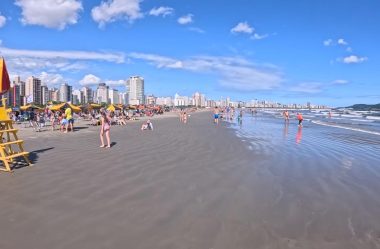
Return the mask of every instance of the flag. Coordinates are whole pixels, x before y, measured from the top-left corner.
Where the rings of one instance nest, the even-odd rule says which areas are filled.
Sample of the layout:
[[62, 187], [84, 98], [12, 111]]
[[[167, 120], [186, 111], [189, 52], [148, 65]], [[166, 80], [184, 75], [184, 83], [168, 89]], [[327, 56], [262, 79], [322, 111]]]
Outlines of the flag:
[[9, 76], [7, 71], [5, 62], [4, 58], [1, 58], [0, 61], [0, 94], [2, 94], [8, 91], [10, 87], [10, 81]]

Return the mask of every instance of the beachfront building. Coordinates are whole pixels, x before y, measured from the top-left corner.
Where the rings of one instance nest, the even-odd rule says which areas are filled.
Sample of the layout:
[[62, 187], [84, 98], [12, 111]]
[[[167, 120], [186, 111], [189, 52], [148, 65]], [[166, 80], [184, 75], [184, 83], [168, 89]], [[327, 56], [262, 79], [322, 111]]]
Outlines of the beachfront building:
[[119, 91], [116, 89], [110, 89], [109, 92], [109, 101], [108, 103], [114, 104], [118, 104], [119, 102]]
[[190, 104], [190, 98], [187, 96], [180, 96], [180, 95], [176, 93], [174, 97], [174, 106], [178, 107], [181, 106], [189, 106]]
[[173, 99], [170, 97], [157, 97], [156, 102], [157, 105], [166, 106], [173, 106]]
[[128, 94], [126, 93], [119, 93], [119, 102], [118, 104], [126, 105], [128, 102], [128, 98], [127, 100]]
[[56, 88], [51, 88], [53, 89], [49, 89], [49, 97], [51, 101], [55, 101], [55, 102], [59, 101], [59, 90]]
[[51, 99], [50, 99], [48, 87], [46, 85], [42, 85], [41, 88], [41, 103], [42, 105], [46, 105]]
[[193, 103], [190, 105], [193, 105], [197, 107], [205, 107], [206, 105], [206, 99], [205, 95], [198, 92], [196, 92], [193, 96]]
[[29, 76], [25, 84], [25, 92], [26, 102], [28, 102], [24, 104], [34, 103], [37, 104], [42, 104], [41, 97], [41, 81], [40, 79], [33, 76]]
[[59, 101], [64, 102], [71, 102], [72, 100], [72, 86], [71, 86], [66, 83], [62, 83], [59, 90]]
[[153, 95], [148, 95], [146, 98], [146, 104], [149, 105], [154, 105], [156, 104], [156, 100], [157, 98]]
[[139, 76], [131, 76], [127, 81], [126, 86], [128, 94], [128, 98], [129, 104], [134, 105], [146, 104], [145, 103], [145, 98], [144, 100], [145, 95], [144, 88], [144, 78], [143, 78]]
[[87, 87], [82, 87], [81, 91], [82, 91], [83, 102], [81, 103], [93, 103], [93, 90], [91, 88]]
[[102, 104], [100, 103], [104, 103], [108, 104], [109, 102], [109, 87], [105, 84], [107, 83], [99, 83], [99, 84], [96, 91], [96, 98], [95, 98], [97, 103]]
[[84, 99], [82, 91], [81, 91], [77, 89], [72, 92], [72, 103], [75, 105], [83, 104], [84, 103]]

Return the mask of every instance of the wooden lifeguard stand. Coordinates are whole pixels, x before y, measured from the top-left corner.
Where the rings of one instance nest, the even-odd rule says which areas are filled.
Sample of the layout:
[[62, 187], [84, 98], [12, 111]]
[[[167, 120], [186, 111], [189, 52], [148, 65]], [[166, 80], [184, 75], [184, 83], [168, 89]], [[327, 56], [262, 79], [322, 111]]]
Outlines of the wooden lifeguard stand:
[[0, 106], [0, 160], [3, 164], [0, 168], [1, 171], [12, 172], [11, 165], [16, 162], [16, 158], [23, 158], [27, 165], [32, 165], [28, 158], [29, 152], [25, 152], [23, 145], [23, 140], [20, 140], [17, 135], [18, 129], [14, 129], [12, 121], [8, 116], [6, 106], [6, 99], [2, 99], [2, 106]]

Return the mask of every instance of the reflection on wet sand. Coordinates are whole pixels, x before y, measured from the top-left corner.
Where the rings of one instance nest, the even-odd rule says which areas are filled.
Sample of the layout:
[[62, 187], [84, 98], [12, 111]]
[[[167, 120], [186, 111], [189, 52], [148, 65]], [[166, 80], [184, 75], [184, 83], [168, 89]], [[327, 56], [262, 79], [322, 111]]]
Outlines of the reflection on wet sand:
[[299, 126], [298, 129], [296, 137], [296, 143], [299, 144], [301, 143], [302, 137], [302, 126]]

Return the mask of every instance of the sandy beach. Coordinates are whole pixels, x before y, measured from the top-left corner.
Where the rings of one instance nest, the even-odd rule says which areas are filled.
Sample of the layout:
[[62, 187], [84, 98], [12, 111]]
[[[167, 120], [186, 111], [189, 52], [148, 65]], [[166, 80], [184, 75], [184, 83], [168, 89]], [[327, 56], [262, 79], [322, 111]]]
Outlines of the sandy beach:
[[[0, 197], [0, 249], [18, 248], [91, 249], [96, 248], [171, 249], [205, 249], [296, 248], [319, 249], [380, 248], [380, 170], [377, 164], [378, 159], [370, 160], [360, 168], [344, 160], [339, 147], [335, 146], [335, 159], [323, 153], [327, 145], [322, 142], [320, 148], [312, 148], [319, 153], [308, 154], [307, 143], [314, 138], [308, 135], [307, 124], [304, 129], [301, 140], [297, 142], [297, 128], [290, 125], [288, 133], [294, 147], [272, 140], [266, 140], [259, 136], [250, 142], [224, 122], [216, 126], [212, 124], [211, 112], [192, 113], [187, 125], [180, 124], [177, 117], [168, 117], [154, 120], [154, 131], [139, 131], [141, 121], [131, 122], [126, 127], [112, 126], [111, 137], [114, 146], [110, 149], [99, 149], [98, 127], [83, 126], [79, 131], [63, 135], [58, 132], [50, 135], [48, 131], [37, 135], [29, 131], [20, 133], [35, 165], [16, 169], [13, 174], [0, 173], [0, 186], [2, 190]], [[350, 170], [333, 166], [336, 159], [341, 159]], [[286, 131], [280, 128], [278, 136], [282, 139]], [[308, 164], [320, 160], [321, 164]]]

